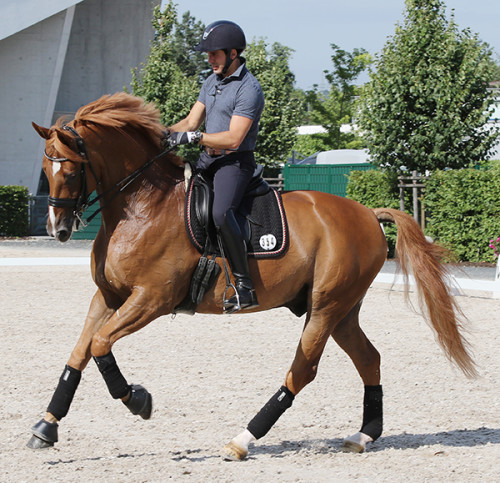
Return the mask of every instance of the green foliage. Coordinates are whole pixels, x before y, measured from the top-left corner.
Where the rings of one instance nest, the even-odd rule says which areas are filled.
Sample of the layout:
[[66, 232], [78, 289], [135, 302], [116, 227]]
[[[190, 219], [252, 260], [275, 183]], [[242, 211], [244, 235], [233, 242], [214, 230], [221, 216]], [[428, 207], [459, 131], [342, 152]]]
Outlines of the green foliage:
[[210, 75], [211, 69], [205, 53], [192, 50], [198, 44], [204, 31], [205, 27], [203, 23], [191, 16], [189, 11], [183, 13], [181, 22], [176, 22], [171, 43], [172, 55], [173, 62], [177, 65], [182, 72], [189, 77], [198, 78], [200, 84]]
[[500, 205], [499, 201], [500, 187], [500, 163], [491, 162], [482, 169], [467, 169], [451, 171], [435, 171], [426, 184], [424, 203], [427, 214], [427, 233], [444, 244], [450, 247], [460, 260], [472, 262], [497, 262], [493, 252], [489, 245], [489, 240], [497, 238], [500, 234]]
[[490, 61], [489, 59], [491, 75], [489, 80], [492, 81], [500, 81], [500, 57], [497, 53]]
[[295, 143], [293, 147], [293, 150], [305, 156], [309, 156], [318, 152], [325, 151], [329, 149], [326, 145], [322, 137], [318, 134], [298, 135]]
[[[356, 201], [370, 208], [392, 208], [399, 209], [399, 194], [397, 174], [391, 171], [373, 170], [364, 171], [351, 171], [346, 191], [347, 197]], [[397, 233], [396, 227], [391, 224], [386, 224], [384, 228], [389, 248], [389, 256], [394, 256]]]
[[249, 44], [246, 51], [247, 65], [249, 70], [259, 81], [263, 89], [265, 100], [265, 106], [260, 123], [260, 131], [255, 153], [257, 161], [269, 167], [275, 167], [285, 161], [286, 156], [290, 151], [296, 140], [297, 134], [297, 128], [303, 115], [304, 106], [301, 100], [295, 95], [294, 86], [295, 79], [289, 67], [289, 59], [292, 53], [292, 49], [275, 42], [270, 48], [262, 38]]
[[360, 104], [359, 124], [366, 140], [372, 158], [377, 165], [385, 165], [397, 170], [404, 166], [409, 170], [422, 172], [426, 170], [467, 167], [489, 157], [498, 136], [498, 131], [484, 129], [493, 100], [487, 89], [492, 73], [491, 52], [489, 47], [468, 30], [459, 31], [452, 17], [449, 21], [444, 17], [445, 7], [441, 0], [406, 0], [406, 12], [404, 25], [397, 27], [394, 36], [389, 39], [376, 63], [376, 72], [372, 72], [370, 82], [365, 86]]
[[[500, 205], [498, 201], [500, 190], [500, 162], [496, 161], [482, 164], [480, 169], [469, 168], [460, 170], [436, 171], [427, 179], [423, 202], [426, 213], [426, 233], [442, 244], [450, 248], [459, 260], [471, 262], [497, 262], [493, 252], [489, 245], [489, 241], [500, 236]], [[391, 171], [351, 171], [346, 196], [371, 208], [382, 207], [399, 208], [399, 193], [397, 175]], [[396, 228], [388, 224], [385, 229], [390, 249], [390, 256], [392, 256], [396, 238]], [[407, 196], [404, 206], [411, 207], [411, 203]]]
[[[160, 109], [162, 122], [166, 125], [171, 125], [186, 117], [197, 98], [202, 78], [200, 74], [206, 73], [209, 67], [204, 55], [192, 51], [192, 42], [197, 43], [202, 34], [204, 26], [191, 17], [188, 12], [184, 14], [182, 23], [178, 23], [176, 7], [171, 0], [165, 7], [163, 11], [158, 6], [154, 8], [153, 26], [156, 32], [147, 61], [140, 70], [134, 70], [132, 84], [133, 94], [155, 104]], [[199, 152], [198, 147], [183, 147], [178, 152], [189, 159], [194, 160]]]
[[0, 236], [19, 237], [28, 235], [29, 231], [29, 195], [27, 187], [17, 186], [0, 186]]
[[306, 100], [309, 110], [307, 117], [308, 122], [313, 125], [318, 124], [325, 128], [327, 133], [315, 134], [307, 141], [307, 145], [312, 147], [307, 152], [301, 151], [301, 145], [294, 146], [295, 150], [308, 155], [318, 151], [337, 149], [359, 149], [363, 147], [363, 141], [355, 132], [345, 133], [340, 131], [342, 124], [353, 123], [354, 101], [359, 94], [359, 88], [353, 83], [359, 74], [364, 71], [371, 62], [371, 56], [363, 49], [354, 49], [352, 53], [341, 49], [336, 45], [330, 44], [333, 51], [331, 58], [334, 68], [331, 72], [324, 70], [326, 80], [330, 86], [327, 94], [318, 90], [318, 86], [314, 86], [314, 89], [305, 93]]
[[382, 207], [399, 209], [398, 188], [398, 182], [397, 175], [390, 171], [374, 170], [364, 171], [353, 171], [350, 173], [349, 180], [347, 187], [347, 196], [352, 199], [361, 203], [368, 207], [373, 208]]

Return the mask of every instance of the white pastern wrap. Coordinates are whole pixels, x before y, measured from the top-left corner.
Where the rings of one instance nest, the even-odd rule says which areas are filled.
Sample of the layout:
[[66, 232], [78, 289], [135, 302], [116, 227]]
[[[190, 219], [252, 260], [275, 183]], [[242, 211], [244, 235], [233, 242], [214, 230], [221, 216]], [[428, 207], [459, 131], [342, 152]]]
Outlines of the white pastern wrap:
[[363, 448], [363, 449], [366, 448], [366, 444], [374, 441], [373, 440], [370, 436], [369, 436], [361, 432], [359, 432], [347, 438], [346, 439], [345, 441], [356, 444]]
[[233, 441], [234, 442], [243, 448], [247, 450], [250, 443], [254, 441], [255, 437], [246, 429], [246, 430], [234, 438]]

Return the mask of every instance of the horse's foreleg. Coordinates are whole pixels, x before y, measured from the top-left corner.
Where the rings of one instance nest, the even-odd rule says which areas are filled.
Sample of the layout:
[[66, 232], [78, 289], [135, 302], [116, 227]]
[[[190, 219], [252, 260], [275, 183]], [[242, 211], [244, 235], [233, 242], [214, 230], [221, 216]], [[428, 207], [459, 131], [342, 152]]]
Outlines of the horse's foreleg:
[[97, 331], [112, 314], [115, 311], [106, 305], [102, 294], [99, 290], [93, 298], [82, 333], [63, 371], [48, 407], [45, 417], [32, 427], [33, 435], [28, 443], [28, 447], [35, 449], [43, 448], [51, 446], [58, 441], [58, 423], [68, 412], [81, 378], [81, 374], [90, 359], [90, 347], [92, 338]]
[[127, 300], [113, 315], [109, 320], [92, 338], [91, 353], [111, 395], [115, 399], [120, 399], [134, 415], [139, 415], [144, 419], [150, 419], [152, 411], [152, 397], [146, 389], [139, 385], [129, 385], [121, 372], [111, 351], [113, 344], [122, 337], [138, 330], [156, 318], [158, 314], [158, 306], [143, 291], [137, 290]]
[[222, 454], [225, 459], [232, 460], [242, 460], [247, 456], [249, 444], [267, 434], [283, 413], [291, 406], [296, 395], [309, 383], [313, 381], [316, 376], [319, 362], [330, 333], [325, 318], [317, 318], [306, 321], [306, 323], [292, 365], [286, 376], [284, 385], [272, 397], [250, 422], [245, 430], [224, 447]]
[[375, 440], [381, 435], [383, 422], [382, 389], [380, 382], [380, 355], [361, 329], [359, 325], [359, 312], [361, 305], [361, 301], [335, 328], [332, 336], [338, 344], [347, 354], [353, 362], [364, 383], [363, 419], [360, 431], [344, 440], [343, 450], [351, 452], [362, 452], [366, 448], [366, 444]]

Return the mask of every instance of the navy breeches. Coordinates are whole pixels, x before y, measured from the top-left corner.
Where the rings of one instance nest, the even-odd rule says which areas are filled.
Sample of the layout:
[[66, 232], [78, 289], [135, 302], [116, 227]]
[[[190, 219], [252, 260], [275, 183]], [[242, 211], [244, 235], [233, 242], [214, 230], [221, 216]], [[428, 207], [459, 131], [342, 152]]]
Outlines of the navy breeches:
[[247, 187], [253, 176], [256, 166], [252, 152], [245, 153], [234, 153], [214, 162], [205, 172], [213, 177], [214, 200], [212, 211], [215, 226], [221, 227], [224, 223], [224, 217], [227, 211], [231, 210], [236, 211], [242, 200]]

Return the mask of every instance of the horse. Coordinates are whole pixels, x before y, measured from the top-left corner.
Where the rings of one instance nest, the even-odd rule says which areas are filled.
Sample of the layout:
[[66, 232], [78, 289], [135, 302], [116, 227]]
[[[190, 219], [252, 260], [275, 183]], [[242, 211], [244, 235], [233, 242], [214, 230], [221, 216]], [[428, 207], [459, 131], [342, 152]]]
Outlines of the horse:
[[[186, 188], [184, 159], [164, 149], [165, 133], [158, 110], [150, 103], [124, 92], [105, 96], [80, 108], [72, 119], [61, 118], [50, 128], [32, 125], [45, 142], [43, 168], [50, 185], [47, 233], [62, 243], [70, 239], [92, 192], [97, 191], [102, 222], [91, 252], [91, 273], [97, 289], [92, 299], [82, 332], [65, 366], [44, 417], [33, 426], [29, 447], [36, 449], [54, 445], [58, 440], [58, 423], [68, 412], [83, 371], [93, 357], [112, 397], [123, 402], [132, 413], [146, 419], [152, 416], [152, 396], [142, 385], [128, 385], [112, 352], [113, 345], [120, 339], [139, 330], [160, 316], [171, 314], [188, 292], [191, 276], [201, 256], [189, 241], [184, 222]], [[478, 374], [468, 344], [462, 333], [464, 318], [446, 283], [446, 267], [441, 261], [447, 252], [444, 248], [427, 240], [420, 227], [409, 214], [386, 208], [370, 209], [350, 199], [315, 191], [286, 191], [281, 194], [290, 232], [287, 252], [277, 258], [249, 259], [249, 265], [260, 305], [250, 311], [263, 311], [284, 306], [300, 317], [306, 315], [295, 356], [280, 388], [242, 431], [221, 450], [227, 460], [242, 460], [249, 454], [249, 446], [265, 435], [303, 389], [315, 379], [321, 357], [327, 341], [332, 338], [350, 357], [364, 385], [363, 416], [360, 430], [343, 440], [344, 451], [361, 452], [381, 435], [383, 414], [380, 355], [359, 325], [359, 314], [363, 298], [387, 258], [387, 244], [381, 222], [395, 223], [397, 227], [397, 251], [408, 295], [410, 272], [414, 275], [424, 314], [447, 358], [470, 378]], [[199, 313], [223, 314], [224, 277], [219, 277], [213, 287], [208, 290], [197, 309]]]

